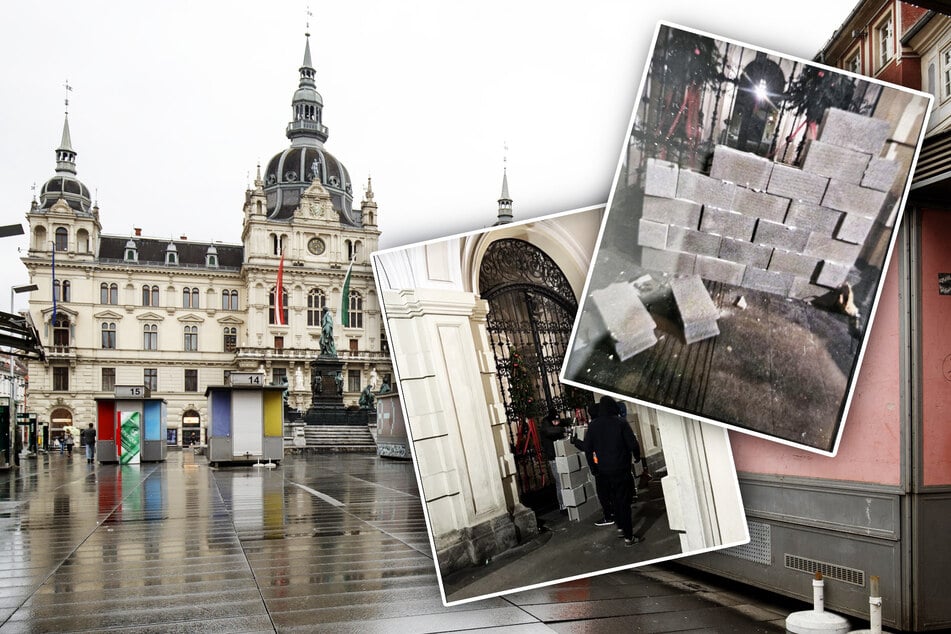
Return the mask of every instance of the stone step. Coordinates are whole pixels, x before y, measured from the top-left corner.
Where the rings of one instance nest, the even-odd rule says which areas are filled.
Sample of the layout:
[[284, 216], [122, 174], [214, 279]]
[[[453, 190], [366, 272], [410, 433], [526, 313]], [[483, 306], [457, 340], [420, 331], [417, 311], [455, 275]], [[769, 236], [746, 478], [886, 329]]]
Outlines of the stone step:
[[[302, 449], [308, 451], [370, 452], [376, 453], [376, 444], [369, 428], [364, 426], [310, 425], [303, 427], [306, 444]], [[285, 437], [285, 448], [294, 449], [292, 437]]]

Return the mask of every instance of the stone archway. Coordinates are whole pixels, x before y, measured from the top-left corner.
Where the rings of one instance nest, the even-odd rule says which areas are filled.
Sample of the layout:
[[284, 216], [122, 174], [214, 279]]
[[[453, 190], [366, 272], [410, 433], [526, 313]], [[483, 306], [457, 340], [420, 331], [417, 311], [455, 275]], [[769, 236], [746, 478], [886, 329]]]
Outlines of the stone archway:
[[181, 441], [183, 447], [202, 444], [201, 415], [196, 409], [187, 409], [182, 413], [181, 428]]
[[492, 243], [486, 251], [479, 268], [479, 289], [481, 297], [488, 302], [487, 333], [495, 360], [500, 391], [506, 411], [508, 433], [518, 472], [517, 485], [522, 503], [533, 508], [543, 507], [554, 492], [546, 461], [532, 442], [532, 425], [537, 429], [546, 412], [553, 409], [560, 417], [571, 417], [575, 405], [558, 378], [577, 310], [577, 302], [565, 274], [546, 253], [529, 242], [518, 239], [502, 239]]

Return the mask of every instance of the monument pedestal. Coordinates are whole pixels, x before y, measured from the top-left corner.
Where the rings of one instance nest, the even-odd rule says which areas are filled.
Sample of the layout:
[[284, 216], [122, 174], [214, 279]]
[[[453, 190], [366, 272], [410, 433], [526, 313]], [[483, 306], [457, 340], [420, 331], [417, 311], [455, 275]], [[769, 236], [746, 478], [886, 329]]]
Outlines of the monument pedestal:
[[322, 355], [310, 363], [311, 377], [312, 399], [311, 405], [304, 416], [305, 422], [310, 425], [368, 425], [367, 411], [345, 409], [343, 402], [343, 363], [336, 356]]

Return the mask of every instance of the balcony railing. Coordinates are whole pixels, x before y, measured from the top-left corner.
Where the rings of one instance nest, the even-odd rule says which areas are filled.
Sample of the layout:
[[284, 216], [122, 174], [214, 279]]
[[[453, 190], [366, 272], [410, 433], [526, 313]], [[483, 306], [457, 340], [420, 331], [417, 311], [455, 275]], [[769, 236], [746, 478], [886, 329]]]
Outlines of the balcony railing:
[[68, 345], [48, 345], [45, 349], [47, 360], [57, 359], [56, 360], [68, 359], [75, 360], [76, 358], [76, 351], [75, 347]]
[[[293, 348], [238, 347], [235, 351], [235, 360], [246, 359], [256, 359], [312, 360], [320, 356], [317, 350]], [[361, 350], [357, 351], [343, 350], [337, 350], [338, 359], [345, 361], [374, 362], [389, 362], [390, 356], [387, 352]]]

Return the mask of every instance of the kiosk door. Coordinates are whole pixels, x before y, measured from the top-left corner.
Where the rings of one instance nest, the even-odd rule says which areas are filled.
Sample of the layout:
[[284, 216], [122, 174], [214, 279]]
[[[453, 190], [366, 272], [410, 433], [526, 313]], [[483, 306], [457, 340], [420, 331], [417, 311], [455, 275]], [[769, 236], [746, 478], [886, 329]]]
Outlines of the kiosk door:
[[232, 426], [233, 456], [247, 456], [245, 455], [259, 456], [263, 454], [263, 415], [262, 392], [258, 390], [233, 390], [232, 395]]

